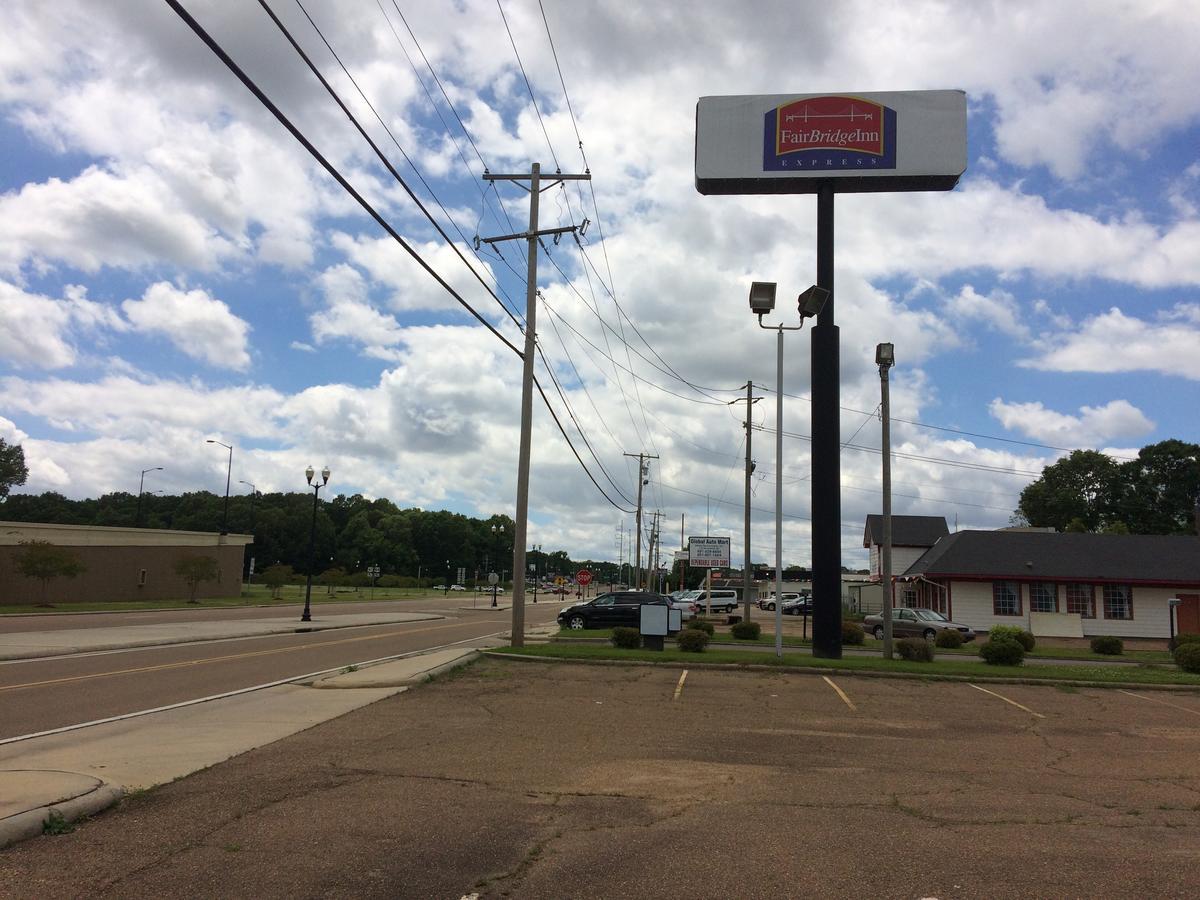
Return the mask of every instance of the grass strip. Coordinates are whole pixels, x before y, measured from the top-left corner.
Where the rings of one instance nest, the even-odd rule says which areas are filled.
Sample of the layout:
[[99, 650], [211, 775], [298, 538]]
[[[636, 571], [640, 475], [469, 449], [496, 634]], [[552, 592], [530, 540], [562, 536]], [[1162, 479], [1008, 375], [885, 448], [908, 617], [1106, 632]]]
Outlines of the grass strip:
[[899, 673], [929, 677], [949, 676], [976, 679], [998, 678], [1013, 680], [1085, 682], [1101, 685], [1116, 684], [1174, 685], [1200, 688], [1200, 677], [1177, 670], [1143, 666], [989, 666], [980, 661], [961, 659], [942, 659], [929, 663], [851, 656], [836, 660], [817, 658], [804, 654], [785, 654], [778, 658], [772, 653], [737, 650], [707, 650], [700, 654], [667, 649], [660, 652], [644, 650], [619, 650], [610, 646], [552, 643], [521, 648], [500, 648], [494, 652], [509, 655], [522, 655], [564, 660], [602, 660], [677, 663], [710, 663], [740, 666], [752, 665], [782, 668], [800, 668], [835, 669], [868, 673]]

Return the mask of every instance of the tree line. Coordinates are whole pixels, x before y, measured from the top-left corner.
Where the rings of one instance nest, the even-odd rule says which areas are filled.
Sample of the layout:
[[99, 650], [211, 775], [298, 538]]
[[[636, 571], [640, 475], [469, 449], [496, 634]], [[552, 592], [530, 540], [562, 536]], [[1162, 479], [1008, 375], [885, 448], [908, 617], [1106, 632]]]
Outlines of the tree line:
[[1197, 533], [1200, 497], [1200, 445], [1171, 439], [1143, 447], [1135, 458], [1121, 462], [1099, 451], [1077, 450], [1044, 469], [1041, 476], [1022, 491], [1014, 520], [1024, 525], [1051, 526], [1060, 531], [1125, 533], [1137, 534], [1180, 534]]
[[[508, 516], [496, 515], [480, 519], [452, 512], [402, 508], [385, 498], [372, 500], [357, 494], [320, 500], [317, 509], [312, 569], [315, 576], [337, 569], [349, 575], [362, 572], [369, 566], [379, 566], [382, 575], [421, 577], [426, 584], [443, 582], [449, 569], [451, 579], [456, 579], [458, 567], [465, 569], [465, 580], [484, 579], [489, 569], [511, 580], [514, 523]], [[314, 500], [311, 493], [279, 493], [230, 495], [226, 523], [225, 496], [202, 491], [177, 495], [142, 495], [140, 502], [136, 494], [120, 492], [75, 501], [55, 492], [11, 495], [0, 504], [0, 519], [21, 522], [129, 527], [252, 534], [255, 538], [246, 555], [255, 559], [258, 572], [274, 565], [291, 566], [297, 574], [310, 572], [309, 540]], [[589, 568], [599, 582], [619, 577], [614, 562], [572, 560], [564, 550], [527, 552], [527, 563], [540, 575], [572, 575], [582, 567]]]

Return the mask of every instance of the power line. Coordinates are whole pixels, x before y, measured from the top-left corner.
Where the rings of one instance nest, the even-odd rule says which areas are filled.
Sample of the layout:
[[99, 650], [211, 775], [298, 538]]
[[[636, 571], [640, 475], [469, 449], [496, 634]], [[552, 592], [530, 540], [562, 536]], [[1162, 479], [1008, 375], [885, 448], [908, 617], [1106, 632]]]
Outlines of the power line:
[[558, 160], [537, 103], [531, 83], [527, 75], [510, 29], [501, 2], [497, 0], [497, 6], [499, 10], [523, 79], [528, 91], [534, 111], [536, 115], [557, 170], [562, 171]]

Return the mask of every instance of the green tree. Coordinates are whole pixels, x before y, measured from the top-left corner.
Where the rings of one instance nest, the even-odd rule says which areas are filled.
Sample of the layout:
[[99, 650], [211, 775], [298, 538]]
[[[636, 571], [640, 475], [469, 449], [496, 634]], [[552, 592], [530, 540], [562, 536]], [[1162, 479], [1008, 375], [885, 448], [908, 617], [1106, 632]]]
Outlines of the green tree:
[[1136, 459], [1120, 465], [1120, 489], [1114, 503], [1119, 517], [1132, 533], [1155, 534], [1192, 533], [1194, 529], [1194, 510], [1200, 498], [1200, 445], [1172, 439], [1143, 447]]
[[6, 498], [11, 487], [25, 484], [28, 474], [22, 445], [17, 444], [9, 445], [4, 439], [0, 437], [0, 499]]
[[189, 590], [189, 603], [196, 603], [198, 590], [201, 583], [217, 580], [219, 572], [218, 562], [216, 558], [204, 555], [189, 555], [181, 558], [174, 564], [173, 569], [187, 583]]
[[1040, 478], [1027, 486], [1021, 493], [1017, 512], [1033, 526], [1049, 526], [1063, 532], [1077, 518], [1087, 531], [1097, 531], [1113, 518], [1119, 486], [1119, 464], [1110, 457], [1097, 451], [1075, 450], [1068, 456], [1045, 468]]
[[293, 575], [293, 569], [291, 565], [276, 564], [267, 568], [262, 574], [261, 579], [271, 590], [273, 598], [278, 598], [283, 586], [289, 583]]
[[15, 567], [18, 573], [29, 578], [35, 578], [41, 582], [41, 602], [45, 603], [48, 584], [52, 579], [59, 577], [73, 578], [86, 571], [86, 567], [81, 563], [75, 553], [69, 549], [40, 540], [19, 541], [21, 548], [14, 557]]

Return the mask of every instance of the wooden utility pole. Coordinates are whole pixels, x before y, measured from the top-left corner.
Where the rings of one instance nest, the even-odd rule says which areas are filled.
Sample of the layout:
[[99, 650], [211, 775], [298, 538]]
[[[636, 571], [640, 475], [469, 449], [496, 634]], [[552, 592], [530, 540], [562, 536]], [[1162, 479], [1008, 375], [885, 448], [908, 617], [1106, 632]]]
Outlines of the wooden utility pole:
[[755, 467], [751, 452], [752, 444], [752, 405], [762, 398], [752, 396], [753, 382], [748, 380], [746, 384], [746, 397], [730, 401], [730, 405], [740, 402], [747, 402], [746, 418], [744, 423], [746, 452], [745, 460], [744, 535], [743, 599], [744, 621], [750, 621], [751, 611], [751, 597], [753, 579], [751, 565], [751, 477]]
[[641, 554], [642, 508], [643, 486], [647, 483], [648, 465], [647, 460], [660, 458], [656, 455], [643, 453], [633, 454], [624, 452], [624, 456], [638, 459], [638, 475], [636, 521], [636, 560], [634, 585], [635, 589], [640, 588], [642, 583]]
[[590, 174], [555, 174], [548, 176], [546, 185], [542, 186], [540, 164], [534, 162], [529, 174], [492, 174], [485, 171], [483, 178], [488, 181], [509, 181], [521, 184], [527, 181], [530, 198], [529, 228], [527, 232], [482, 239], [489, 244], [511, 240], [527, 240], [527, 287], [519, 449], [513, 556], [512, 646], [519, 647], [524, 644], [524, 613], [529, 476], [531, 445], [533, 369], [534, 365], [536, 332], [537, 261], [540, 236], [576, 232], [578, 225], [538, 231], [539, 194], [565, 180], [590, 180]]

